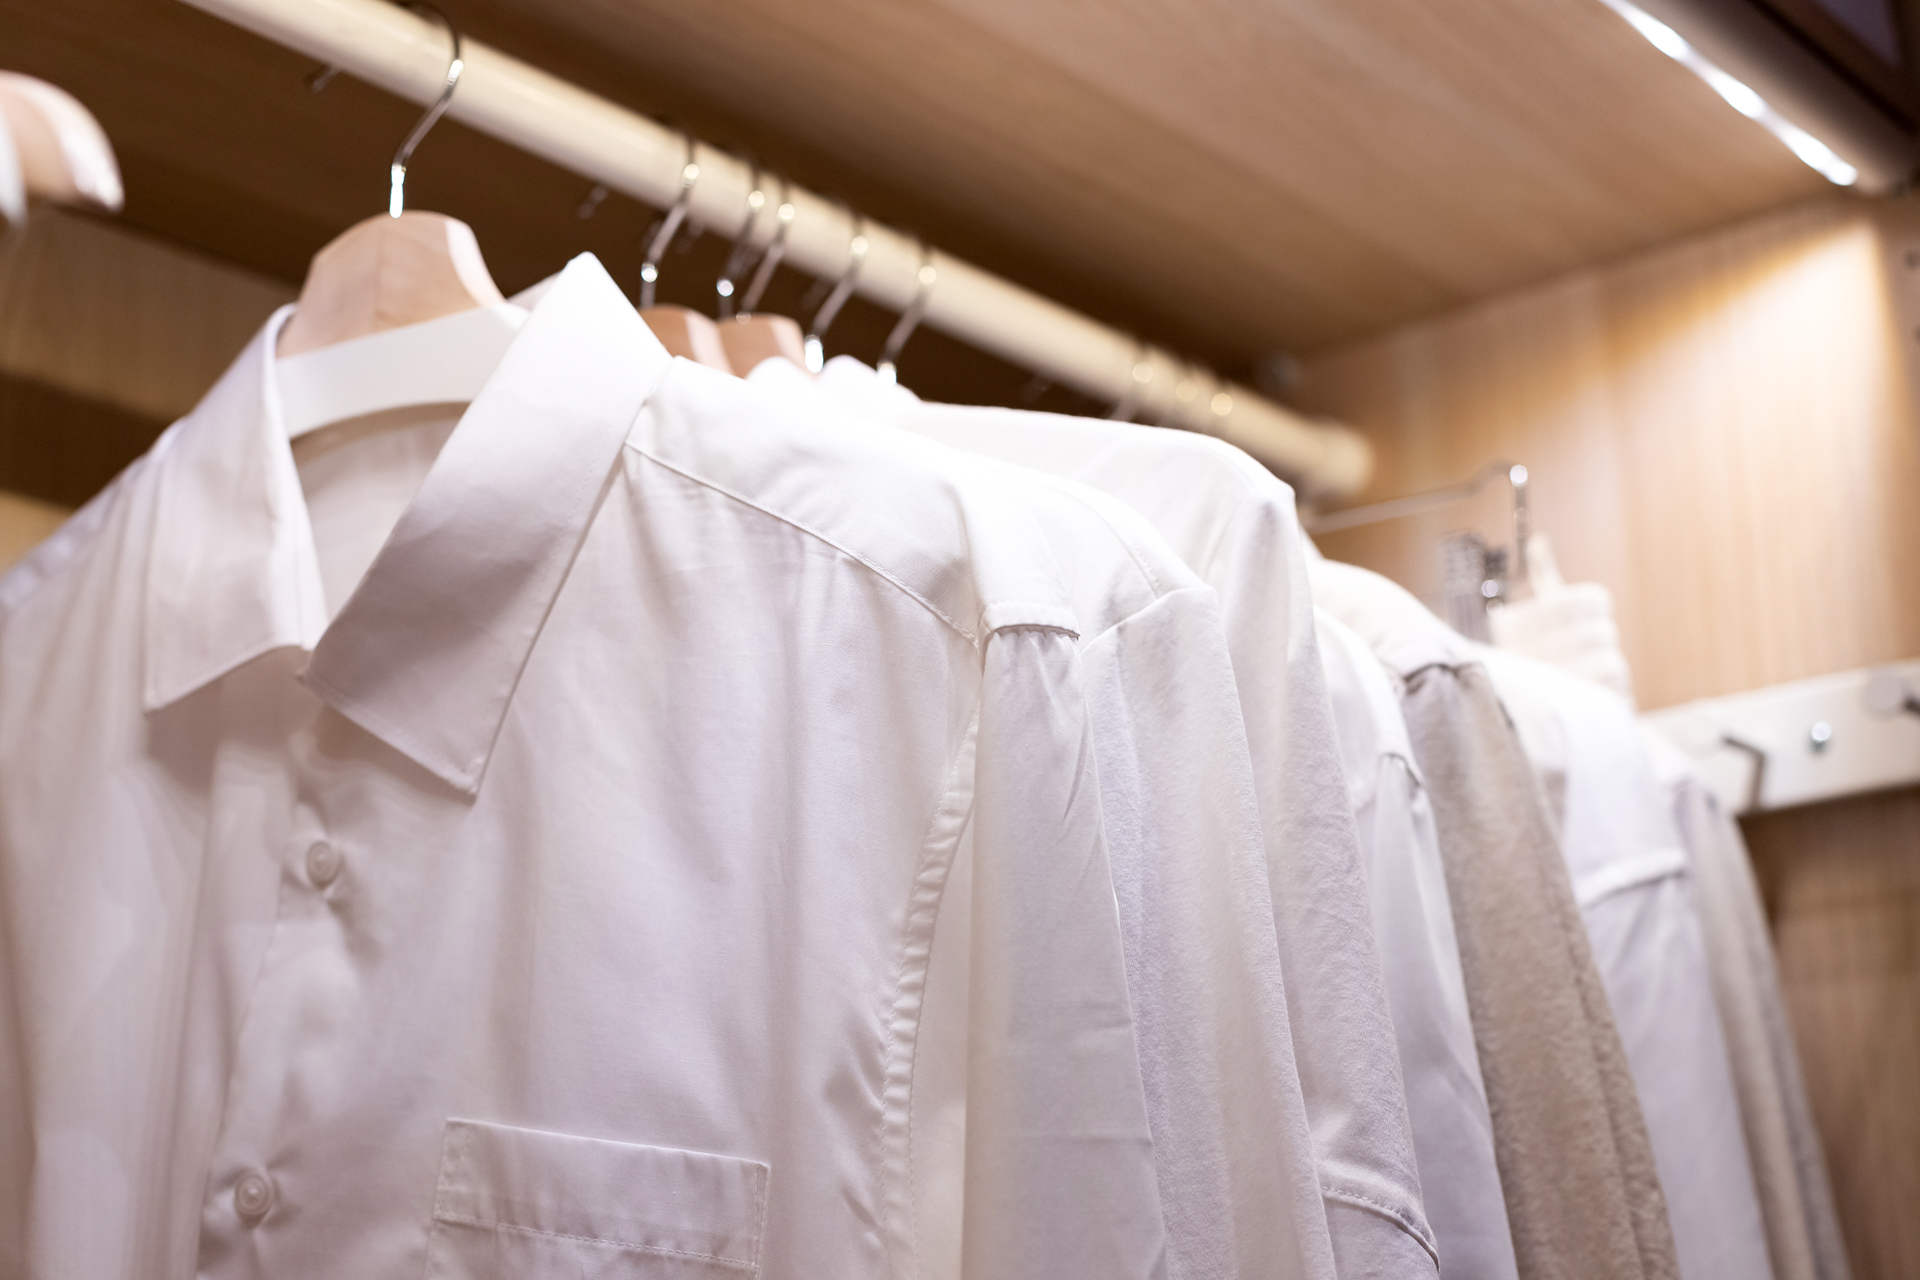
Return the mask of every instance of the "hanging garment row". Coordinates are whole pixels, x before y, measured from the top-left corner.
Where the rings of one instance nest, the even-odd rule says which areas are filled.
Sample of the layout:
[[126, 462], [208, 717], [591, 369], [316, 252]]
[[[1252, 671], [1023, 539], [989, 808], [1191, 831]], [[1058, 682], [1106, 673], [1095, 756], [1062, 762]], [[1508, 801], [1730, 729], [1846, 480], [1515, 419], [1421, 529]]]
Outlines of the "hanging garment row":
[[[0, 1262], [21, 1276], [552, 1275], [1389, 1277], [1839, 1277], [1846, 1271], [1737, 832], [1686, 770], [1643, 742], [1625, 698], [1546, 663], [1465, 640], [1384, 578], [1318, 559], [1286, 485], [1235, 447], [1203, 435], [1018, 411], [937, 405], [818, 343], [860, 265], [859, 238], [805, 335], [788, 321], [747, 361], [694, 313], [633, 305], [590, 255], [509, 302], [463, 223], [403, 210], [407, 159], [446, 97], [395, 157], [390, 208], [317, 254], [298, 302], [276, 313], [197, 408], [0, 583]], [[669, 209], [646, 253], [654, 274], [685, 204]], [[1541, 624], [1507, 634], [1556, 654]]]
[[[669, 355], [597, 262], [584, 256], [532, 295], [387, 329], [410, 275], [340, 269], [372, 233], [483, 272], [469, 233], [409, 215], [348, 233], [193, 413], [0, 583], [0, 837], [9, 1016], [0, 1021], [0, 1231], [9, 1271], [31, 1276], [647, 1274], [715, 1268], [772, 1276], [1835, 1276], [1845, 1271], [1736, 831], [1679, 772], [1662, 788], [1625, 699], [1545, 664], [1461, 639], [1390, 582], [1314, 556], [1284, 483], [1220, 440], [1110, 422], [927, 403], [845, 357], [813, 375], [776, 356], [739, 379]], [[468, 324], [470, 393], [357, 379], [450, 322]]]

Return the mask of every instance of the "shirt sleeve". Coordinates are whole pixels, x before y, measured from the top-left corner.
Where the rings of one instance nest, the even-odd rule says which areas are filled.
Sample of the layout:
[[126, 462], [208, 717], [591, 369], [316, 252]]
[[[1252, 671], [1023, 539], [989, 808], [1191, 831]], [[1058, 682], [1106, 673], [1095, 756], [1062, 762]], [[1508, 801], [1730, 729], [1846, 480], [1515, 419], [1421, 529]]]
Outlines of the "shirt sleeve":
[[1226, 603], [1227, 636], [1254, 760], [1289, 1012], [1336, 1257], [1342, 1274], [1433, 1275], [1439, 1267], [1435, 1241], [1425, 1210], [1398, 1051], [1314, 622], [1312, 594], [1298, 527], [1287, 506], [1249, 500], [1203, 575]]
[[1165, 1277], [1165, 1240], [1099, 796], [1099, 779], [1073, 635], [1049, 627], [1012, 627], [986, 639], [975, 774], [962, 1271], [967, 1280], [1017, 1280], [1072, 1276]]
[[1082, 659], [1160, 1190], [1175, 1274], [1193, 1279], [1249, 1276], [1332, 1277], [1334, 1262], [1290, 1032], [1250, 759], [1214, 592], [1198, 584], [1163, 595], [1083, 647]]
[[1435, 665], [1408, 672], [1402, 702], [1416, 760], [1428, 787], [1451, 902], [1515, 1250], [1521, 1275], [1579, 1275], [1597, 1280], [1673, 1280], [1679, 1273], [1664, 1197], [1626, 1056], [1533, 771], [1484, 669]]

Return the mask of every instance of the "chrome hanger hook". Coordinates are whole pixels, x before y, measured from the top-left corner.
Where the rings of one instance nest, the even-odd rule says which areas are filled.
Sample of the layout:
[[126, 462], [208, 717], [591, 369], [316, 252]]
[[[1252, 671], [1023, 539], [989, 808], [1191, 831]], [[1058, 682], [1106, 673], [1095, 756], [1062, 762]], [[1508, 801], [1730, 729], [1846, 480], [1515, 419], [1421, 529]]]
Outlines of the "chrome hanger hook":
[[902, 314], [886, 340], [875, 371], [886, 384], [897, 384], [897, 358], [914, 330], [924, 318], [938, 275], [931, 252], [922, 241], [920, 247], [920, 265], [916, 273], [917, 290], [907, 309]]
[[790, 200], [788, 183], [782, 178], [780, 202], [776, 208], [775, 230], [756, 268], [752, 279], [740, 302], [738, 317], [743, 318], [754, 313], [776, 269], [784, 256], [788, 233], [796, 217], [796, 208]]
[[715, 286], [718, 318], [727, 319], [733, 315], [739, 277], [746, 269], [754, 251], [753, 230], [760, 214], [767, 202], [767, 196], [760, 183], [760, 174], [756, 164], [750, 168], [749, 192], [747, 198], [747, 211], [734, 238], [734, 243]]
[[861, 266], [870, 247], [864, 228], [864, 220], [857, 214], [853, 214], [854, 233], [850, 239], [848, 263], [841, 277], [814, 316], [804, 340], [807, 367], [810, 372], [819, 373], [824, 365], [823, 339], [839, 312], [853, 292]]
[[437, 100], [424, 113], [396, 152], [390, 167], [390, 186], [389, 215], [398, 219], [404, 209], [404, 185], [411, 156], [418, 145], [447, 110], [464, 69], [461, 38], [456, 27], [438, 8], [424, 0], [407, 0], [407, 6], [437, 19], [447, 30], [451, 44], [451, 57], [446, 73], [444, 86]]
[[647, 246], [641, 271], [640, 310], [654, 305], [656, 283], [658, 278], [658, 265], [686, 217], [700, 170], [695, 157], [696, 141], [689, 132], [685, 137], [687, 158], [681, 173], [681, 188], [675, 203], [665, 215]]

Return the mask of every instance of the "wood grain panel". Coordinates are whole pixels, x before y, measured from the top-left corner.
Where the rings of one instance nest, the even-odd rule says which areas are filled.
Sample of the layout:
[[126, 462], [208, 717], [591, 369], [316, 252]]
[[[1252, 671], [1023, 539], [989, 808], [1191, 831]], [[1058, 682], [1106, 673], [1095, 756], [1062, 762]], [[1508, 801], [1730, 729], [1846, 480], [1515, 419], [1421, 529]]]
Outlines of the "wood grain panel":
[[0, 488], [70, 509], [84, 504], [129, 463], [146, 451], [164, 428], [165, 420], [146, 416], [54, 386], [0, 373]]
[[1920, 997], [1920, 788], [1756, 816], [1742, 821], [1774, 926], [1782, 981], [1857, 1280], [1906, 1280], [1920, 1274]]
[[[1920, 654], [1920, 450], [1911, 353], [1915, 286], [1902, 256], [1920, 237], [1920, 201], [1822, 200], [1452, 314], [1307, 361], [1299, 398], [1369, 434], [1380, 461], [1371, 497], [1394, 496], [1457, 481], [1500, 456], [1527, 463], [1534, 481], [1536, 526], [1551, 535], [1567, 577], [1610, 586], [1642, 705], [1652, 707]], [[1430, 597], [1439, 591], [1436, 545], [1443, 531], [1467, 526], [1505, 542], [1505, 495], [1491, 493], [1475, 503], [1406, 521], [1327, 536], [1327, 553], [1380, 569]]]
[[[1803, 197], [1825, 185], [1772, 137], [1650, 46], [1596, 0], [1351, 0], [945, 3], [609, 0], [443, 0], [466, 32], [638, 109], [681, 123], [1064, 302], [1238, 374], [1270, 350], [1312, 350]], [[316, 97], [301, 85], [308, 63], [180, 4], [116, 0], [0, 0], [0, 40], [9, 66], [61, 82], [95, 109], [123, 154], [133, 224], [292, 282], [319, 243], [380, 205], [388, 157], [415, 109], [343, 79]], [[589, 225], [573, 217], [584, 182], [449, 123], [423, 146], [408, 188], [420, 201], [474, 223], [508, 286], [526, 285], [584, 247], [631, 264], [650, 213], [615, 200]]]

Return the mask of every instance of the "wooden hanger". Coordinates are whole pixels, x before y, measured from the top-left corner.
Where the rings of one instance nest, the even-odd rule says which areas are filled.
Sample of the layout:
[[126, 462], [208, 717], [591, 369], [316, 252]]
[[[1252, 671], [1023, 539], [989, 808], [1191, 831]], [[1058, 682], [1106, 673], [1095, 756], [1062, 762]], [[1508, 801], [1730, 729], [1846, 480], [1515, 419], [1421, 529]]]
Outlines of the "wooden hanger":
[[294, 435], [347, 418], [411, 405], [470, 402], [479, 392], [528, 314], [506, 302], [488, 271], [470, 226], [442, 214], [404, 211], [404, 185], [411, 154], [448, 106], [463, 69], [458, 31], [436, 10], [420, 5], [447, 26], [453, 50], [443, 91], [404, 141], [391, 164], [389, 212], [357, 223], [315, 254], [294, 311], [277, 340], [278, 382], [285, 425]]
[[467, 224], [438, 213], [404, 212], [397, 216], [382, 214], [357, 223], [322, 249], [313, 258], [293, 315], [281, 332], [277, 352], [284, 358], [352, 339], [506, 301], [484, 263], [475, 235]]
[[787, 360], [804, 371], [806, 367], [804, 337], [799, 324], [791, 318], [770, 314], [742, 314], [719, 325], [719, 336], [732, 367], [744, 375], [767, 359], [778, 358]]
[[751, 172], [746, 216], [734, 238], [734, 244], [716, 284], [719, 335], [733, 369], [743, 377], [767, 358], [784, 358], [804, 370], [804, 347], [799, 324], [784, 316], [754, 314], [755, 308], [784, 252], [786, 236], [794, 216], [794, 207], [786, 198], [784, 183], [775, 214], [774, 230], [763, 250], [759, 250], [759, 262], [744, 292], [739, 287], [741, 278], [756, 253], [754, 226], [769, 203], [757, 167]]
[[68, 93], [44, 81], [17, 73], [0, 72], [0, 113], [11, 136], [25, 193], [31, 199], [116, 212], [123, 206], [123, 188], [116, 159], [106, 135], [90, 112]]
[[27, 219], [28, 203], [20, 156], [4, 111], [0, 111], [0, 218], [13, 228], [23, 225]]

